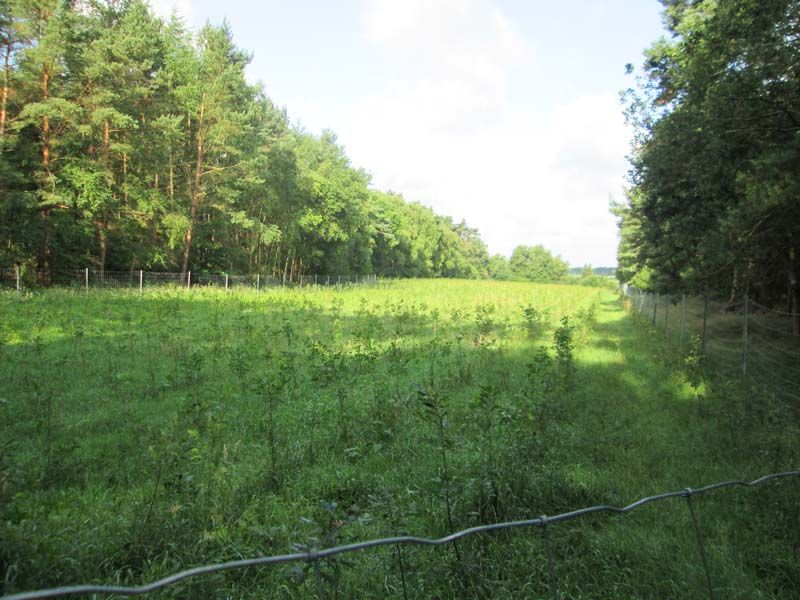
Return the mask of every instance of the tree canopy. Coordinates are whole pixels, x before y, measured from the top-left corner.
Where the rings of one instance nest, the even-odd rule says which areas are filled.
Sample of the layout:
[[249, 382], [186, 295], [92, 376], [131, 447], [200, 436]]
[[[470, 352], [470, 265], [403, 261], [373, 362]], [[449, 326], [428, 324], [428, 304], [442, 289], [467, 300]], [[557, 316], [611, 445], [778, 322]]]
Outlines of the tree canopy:
[[255, 272], [293, 277], [310, 273], [367, 274], [432, 277], [488, 277], [490, 270], [489, 253], [477, 230], [394, 193], [375, 190], [367, 173], [353, 166], [332, 131], [316, 136], [290, 124], [287, 113], [244, 77], [250, 55], [236, 46], [228, 24], [189, 31], [178, 18], [159, 19], [142, 0], [75, 2], [56, 0], [0, 0], [0, 64], [3, 68], [0, 101], [0, 267], [20, 265], [47, 281], [56, 271], [88, 266], [103, 270], [135, 269]]
[[559, 257], [553, 255], [541, 245], [531, 246], [520, 245], [515, 248], [509, 261], [509, 268], [511, 273], [518, 278], [536, 282], [556, 282], [566, 278], [568, 271], [568, 264]]
[[626, 92], [628, 115], [637, 129], [627, 201], [611, 207], [621, 223], [618, 278], [657, 291], [712, 291], [733, 297], [748, 291], [768, 302], [787, 302], [798, 313], [798, 245], [800, 237], [800, 6], [795, 0], [663, 0], [665, 24], [671, 37], [658, 40], [647, 50], [644, 71], [637, 88]]

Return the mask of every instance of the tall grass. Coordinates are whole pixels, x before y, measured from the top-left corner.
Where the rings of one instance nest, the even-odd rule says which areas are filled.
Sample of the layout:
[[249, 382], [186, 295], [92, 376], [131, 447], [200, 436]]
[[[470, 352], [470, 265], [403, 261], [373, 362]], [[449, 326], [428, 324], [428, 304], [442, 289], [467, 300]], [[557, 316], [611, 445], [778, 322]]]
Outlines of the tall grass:
[[[621, 504], [646, 494], [797, 466], [797, 451], [784, 453], [780, 466], [760, 450], [770, 429], [747, 419], [722, 381], [696, 382], [684, 372], [684, 356], [655, 333], [634, 324], [610, 290], [505, 282], [403, 281], [368, 289], [312, 289], [226, 294], [216, 291], [89, 292], [88, 298], [56, 290], [37, 295], [0, 294], [0, 562], [4, 592], [91, 581], [138, 583], [193, 565], [405, 533], [433, 536], [481, 523], [549, 514], [600, 503]], [[594, 517], [549, 528], [563, 595], [578, 598], [703, 598], [704, 582], [684, 504], [649, 507], [624, 519]], [[464, 540], [451, 552], [413, 548], [368, 552], [322, 564], [325, 591], [342, 598], [546, 596], [548, 588], [546, 559], [539, 536], [520, 531]], [[785, 598], [800, 590], [796, 544], [798, 492], [790, 483], [696, 499], [718, 590], [731, 598]], [[316, 587], [306, 568], [280, 567], [219, 575], [182, 584], [155, 597], [307, 597]]]

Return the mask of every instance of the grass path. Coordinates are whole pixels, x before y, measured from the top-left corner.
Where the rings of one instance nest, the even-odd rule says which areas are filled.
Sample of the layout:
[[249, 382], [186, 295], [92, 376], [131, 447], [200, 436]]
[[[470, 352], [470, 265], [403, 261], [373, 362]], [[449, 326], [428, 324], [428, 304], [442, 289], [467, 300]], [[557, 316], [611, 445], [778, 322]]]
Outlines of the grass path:
[[[578, 355], [579, 383], [566, 411], [567, 431], [575, 449], [573, 462], [562, 466], [567, 477], [585, 486], [592, 504], [608, 503], [619, 507], [645, 496], [732, 479], [753, 479], [772, 471], [798, 468], [789, 461], [779, 465], [770, 459], [768, 431], [760, 424], [743, 421], [740, 399], [719, 394], [697, 395], [680, 373], [680, 349], [666, 343], [662, 335], [625, 313], [617, 300], [605, 300], [591, 341]], [[564, 588], [574, 597], [707, 598], [703, 573], [685, 500], [673, 499], [646, 506], [624, 517], [592, 516], [592, 540], [585, 539], [583, 526], [572, 527], [566, 537], [573, 545], [585, 548], [580, 573], [563, 567]], [[797, 558], [797, 535], [786, 533], [799, 525], [797, 511], [785, 510], [800, 498], [797, 482], [789, 479], [758, 490], [731, 488], [693, 499], [707, 545], [715, 591], [724, 598], [796, 598], [800, 592], [797, 566], [791, 566], [792, 554]], [[587, 571], [598, 575], [586, 581]]]

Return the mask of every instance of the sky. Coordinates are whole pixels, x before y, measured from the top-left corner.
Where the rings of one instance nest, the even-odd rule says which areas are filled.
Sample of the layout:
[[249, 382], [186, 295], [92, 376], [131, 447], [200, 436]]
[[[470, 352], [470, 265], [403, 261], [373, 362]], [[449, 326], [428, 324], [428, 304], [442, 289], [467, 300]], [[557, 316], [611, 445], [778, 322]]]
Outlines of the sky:
[[238, 46], [253, 53], [247, 77], [261, 82], [272, 101], [286, 108], [292, 122], [313, 133], [332, 129], [354, 165], [371, 174], [373, 188], [397, 192], [478, 229], [492, 254], [510, 255], [515, 246], [541, 244], [573, 265], [615, 266], [618, 228], [608, 209], [610, 199], [623, 199], [631, 134], [624, 121], [618, 93], [634, 83], [624, 65], [642, 63], [644, 50], [663, 34], [658, 0], [386, 0], [225, 0], [151, 0], [156, 11], [165, 16], [175, 9], [191, 27], [228, 20]]

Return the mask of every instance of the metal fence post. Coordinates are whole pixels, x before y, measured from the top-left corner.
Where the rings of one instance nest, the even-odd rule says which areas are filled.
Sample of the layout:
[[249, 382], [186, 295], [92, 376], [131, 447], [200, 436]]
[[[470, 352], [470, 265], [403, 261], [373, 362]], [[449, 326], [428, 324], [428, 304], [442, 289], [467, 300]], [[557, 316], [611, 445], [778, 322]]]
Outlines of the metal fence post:
[[696, 540], [701, 558], [705, 575], [708, 592], [710, 600], [715, 600], [715, 597], [707, 558], [701, 532], [696, 517], [691, 500], [693, 492], [692, 488], [686, 488], [684, 495], [686, 499], [691, 518], [692, 525], [695, 533]]
[[657, 293], [656, 292], [653, 308], [652, 324], [655, 326], [657, 322], [657, 312], [658, 308], [659, 294]]
[[557, 577], [555, 569], [555, 564], [549, 537], [548, 524], [549, 519], [545, 514], [540, 517], [543, 538], [548, 561], [548, 565], [550, 584], [550, 591], [553, 600], [559, 600], [558, 590]]
[[680, 341], [683, 342], [685, 333], [685, 294], [682, 294], [681, 301], [680, 329]]
[[191, 271], [188, 271], [187, 274], [187, 289], [190, 289], [191, 285]]
[[19, 292], [20, 290], [20, 274], [19, 265], [15, 265], [15, 283], [16, 291]]
[[703, 318], [702, 337], [701, 348], [702, 354], [704, 357], [706, 352], [707, 334], [707, 325], [709, 305], [708, 296], [707, 291], [704, 295], [704, 307]]
[[84, 272], [85, 286], [85, 293], [88, 297], [89, 277], [89, 269], [85, 268]]
[[324, 600], [324, 588], [322, 575], [320, 561], [318, 557], [318, 551], [316, 548], [312, 548], [310, 552], [309, 560], [313, 562], [315, 574], [316, 588], [317, 600]]
[[143, 270], [140, 269], [139, 276], [139, 288], [140, 296], [143, 292]]
[[229, 276], [226, 272], [225, 277], [225, 290], [228, 291], [229, 285]]
[[744, 302], [744, 311], [743, 334], [742, 368], [742, 375], [746, 377], [747, 373], [748, 336], [749, 299], [747, 293], [745, 293]]
[[257, 291], [261, 290], [260, 289], [260, 274], [261, 273], [257, 274]]

